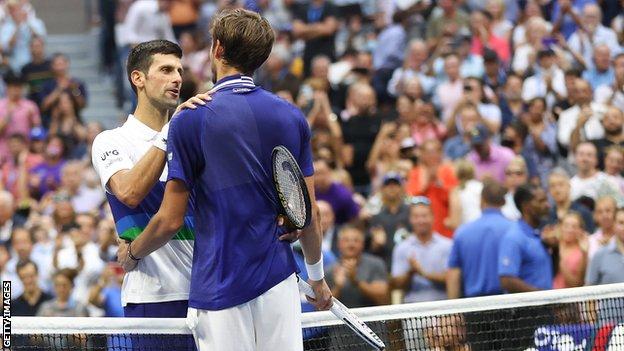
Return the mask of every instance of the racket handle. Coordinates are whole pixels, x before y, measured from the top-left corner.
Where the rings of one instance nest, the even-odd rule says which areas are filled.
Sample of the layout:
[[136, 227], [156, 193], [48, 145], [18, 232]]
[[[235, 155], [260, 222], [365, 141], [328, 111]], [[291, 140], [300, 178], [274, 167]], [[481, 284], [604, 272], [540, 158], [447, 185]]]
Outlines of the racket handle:
[[311, 286], [305, 281], [300, 277], [298, 277], [298, 283], [300, 291], [301, 291], [306, 295], [309, 297], [314, 298], [315, 298], [315, 294]]

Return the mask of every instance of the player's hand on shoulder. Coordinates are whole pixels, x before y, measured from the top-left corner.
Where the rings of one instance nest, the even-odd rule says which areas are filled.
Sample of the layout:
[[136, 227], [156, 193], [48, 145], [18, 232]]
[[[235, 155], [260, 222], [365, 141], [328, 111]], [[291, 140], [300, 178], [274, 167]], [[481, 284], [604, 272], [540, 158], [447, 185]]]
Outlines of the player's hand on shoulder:
[[175, 111], [174, 115], [178, 114], [181, 110], [186, 109], [196, 109], [200, 105], [205, 105], [207, 102], [212, 100], [211, 93], [212, 95], [212, 90], [207, 92], [198, 94], [190, 98], [178, 106]]
[[331, 291], [326, 282], [324, 278], [318, 281], [308, 280], [308, 282], [311, 286], [315, 294], [315, 298], [306, 297], [309, 302], [314, 305], [317, 310], [329, 310], [332, 306], [332, 295]]

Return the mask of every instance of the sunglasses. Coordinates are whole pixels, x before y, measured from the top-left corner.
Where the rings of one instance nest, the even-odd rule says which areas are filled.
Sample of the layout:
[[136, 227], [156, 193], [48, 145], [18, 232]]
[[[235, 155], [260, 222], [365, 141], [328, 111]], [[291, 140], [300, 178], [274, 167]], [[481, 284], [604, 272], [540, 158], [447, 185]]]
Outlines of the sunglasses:
[[525, 172], [520, 170], [516, 171], [508, 170], [504, 172], [506, 173], [505, 174], [509, 176], [510, 175], [512, 175], [521, 176], [525, 174]]
[[420, 205], [431, 206], [431, 202], [428, 197], [422, 196], [411, 196], [413, 197], [409, 198], [409, 204], [414, 205]]

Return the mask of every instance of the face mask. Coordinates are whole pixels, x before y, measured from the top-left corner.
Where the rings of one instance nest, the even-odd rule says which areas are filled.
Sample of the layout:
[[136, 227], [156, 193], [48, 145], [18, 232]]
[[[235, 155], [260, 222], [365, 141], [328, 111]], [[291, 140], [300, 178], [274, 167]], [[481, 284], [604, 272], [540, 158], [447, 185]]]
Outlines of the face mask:
[[61, 148], [56, 146], [48, 146], [47, 150], [46, 148], [46, 153], [51, 156], [59, 156], [61, 153]]
[[501, 141], [501, 145], [508, 148], [513, 149], [515, 146], [515, 141], [510, 139], [504, 139]]

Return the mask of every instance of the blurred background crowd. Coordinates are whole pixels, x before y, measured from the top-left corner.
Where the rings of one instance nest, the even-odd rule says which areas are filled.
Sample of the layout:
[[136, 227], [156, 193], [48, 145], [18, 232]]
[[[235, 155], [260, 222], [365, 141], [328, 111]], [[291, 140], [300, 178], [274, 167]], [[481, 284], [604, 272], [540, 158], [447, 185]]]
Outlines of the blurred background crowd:
[[[312, 131], [317, 200], [320, 206], [326, 273], [334, 295], [350, 307], [357, 307], [624, 282], [624, 210], [624, 133], [624, 1], [583, 0], [84, 0], [100, 33], [100, 75], [113, 86], [118, 107], [130, 113], [136, 100], [125, 77], [124, 62], [132, 45], [152, 39], [167, 39], [179, 43], [184, 53], [183, 100], [211, 88], [209, 23], [214, 14], [224, 8], [243, 7], [263, 14], [275, 28], [276, 42], [270, 57], [254, 78], [256, 83], [298, 106], [306, 116]], [[12, 282], [13, 315], [72, 316], [121, 316], [120, 289], [123, 273], [115, 263], [117, 233], [103, 191], [91, 165], [90, 145], [104, 123], [83, 120], [81, 113], [89, 103], [89, 86], [71, 74], [68, 55], [46, 51], [46, 26], [29, 0], [2, 0], [0, 7], [0, 276]], [[300, 248], [293, 246], [301, 263]]]

